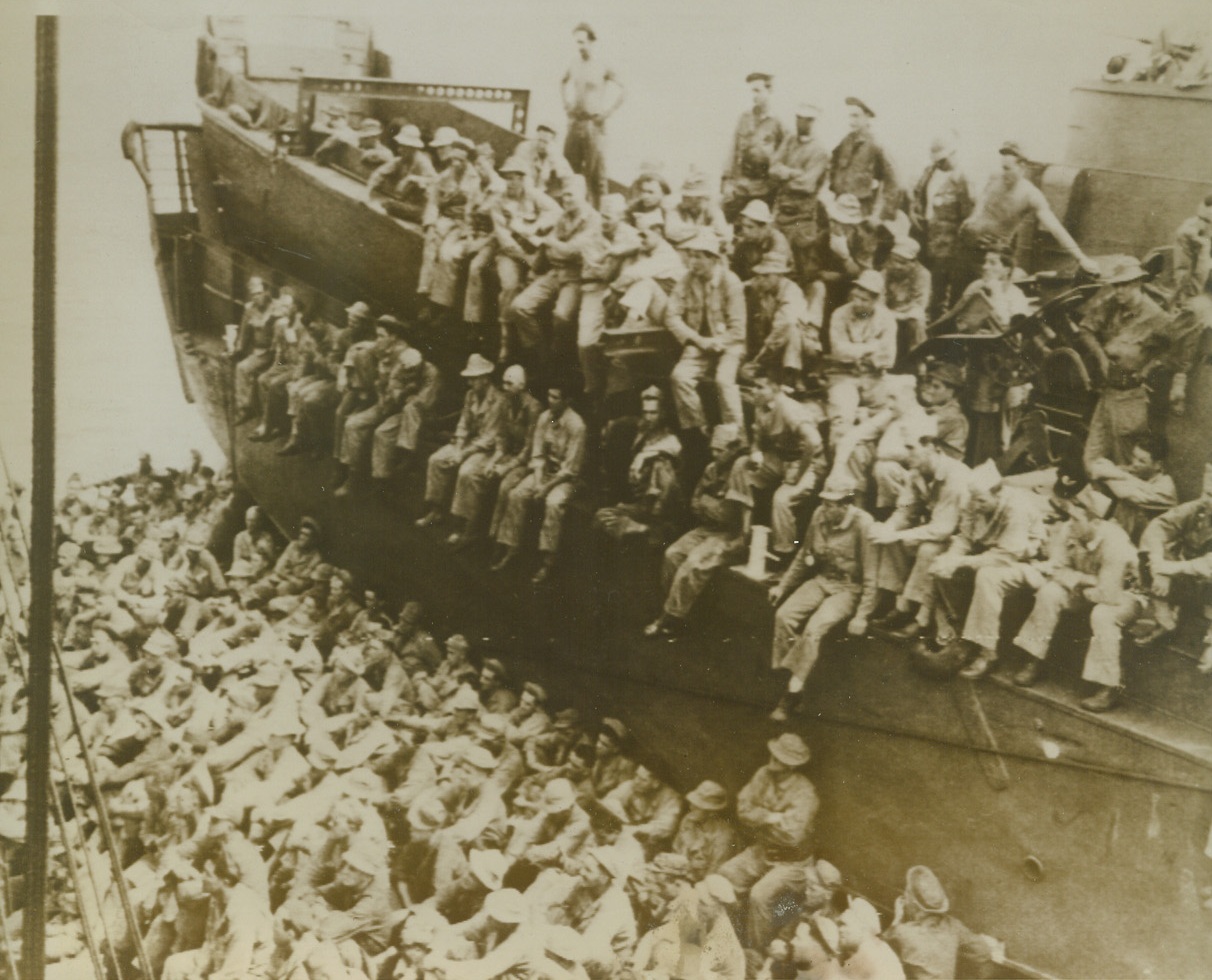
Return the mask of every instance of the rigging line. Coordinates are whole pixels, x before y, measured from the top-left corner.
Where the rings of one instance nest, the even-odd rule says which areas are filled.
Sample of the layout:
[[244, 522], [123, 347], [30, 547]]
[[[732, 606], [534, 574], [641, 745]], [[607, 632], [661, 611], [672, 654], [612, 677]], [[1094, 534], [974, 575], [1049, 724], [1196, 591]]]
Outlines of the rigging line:
[[[85, 898], [81, 886], [61, 801], [51, 779], [48, 778], [48, 793], [76, 890], [78, 901], [83, 902]], [[61, 740], [52, 725], [52, 736], [63, 777], [63, 785], [78, 817], [85, 812], [73, 792]], [[81, 922], [97, 978], [106, 976], [88, 918], [81, 906]], [[0, 588], [3, 592], [6, 607], [12, 608], [12, 599], [8, 593], [15, 590], [11, 570], [11, 560], [5, 547], [4, 561], [0, 566], [0, 570], [7, 574], [0, 575]], [[22, 644], [10, 617], [6, 617], [3, 624], [13, 640], [16, 665], [23, 678], [29, 676], [20, 655]], [[92, 893], [99, 913], [103, 907], [104, 897], [95, 876], [91, 861], [85, 861]], [[112, 963], [120, 976], [121, 971], [112, 939], [102, 916], [101, 921]], [[81, 850], [87, 855], [86, 842], [80, 828]], [[69, 690], [66, 695], [69, 700], [72, 696]]]
[[[98, 820], [109, 856], [114, 881], [140, 961], [141, 969], [148, 980], [154, 976], [147, 957], [142, 935], [130, 900], [125, 877], [108, 813], [108, 809], [92, 764], [90, 750], [83, 736], [74, 702], [74, 698], [56, 641], [53, 648], [61, 684], [63, 685], [71, 723], [81, 747], [81, 756], [86, 768], [95, 803]], [[72, 793], [66, 771], [66, 758], [60, 738], [52, 731], [52, 737], [73, 805], [80, 814], [84, 812]], [[18, 655], [18, 665], [24, 675], [25, 671]], [[7, 553], [6, 560], [1, 567], [8, 572]], [[59, 807], [58, 799], [52, 794], [53, 802]], [[102, 905], [102, 897], [97, 894], [98, 905]], [[113, 952], [112, 939], [107, 944]], [[94, 891], [97, 891], [94, 878]]]
[[[106, 803], [93, 764], [91, 751], [84, 738], [78, 714], [76, 710], [74, 693], [66, 672], [57, 638], [52, 637], [51, 650], [64, 691], [71, 724], [81, 748], [81, 758], [85, 765], [95, 804], [98, 820], [110, 859], [111, 866], [123, 911], [135, 945], [142, 971], [147, 980], [151, 980], [154, 976], [130, 898]], [[0, 468], [4, 476], [4, 484], [10, 494], [15, 496], [6, 457], [0, 445]], [[26, 615], [24, 600], [13, 582], [7, 579], [18, 601], [15, 609]], [[51, 731], [62, 764], [64, 754], [58, 736]], [[4, 567], [11, 574], [6, 547]], [[18, 523], [24, 535], [24, 527], [18, 516]]]
[[0, 937], [4, 944], [6, 958], [10, 976], [16, 980], [19, 974], [13, 943], [8, 928], [8, 908], [7, 895], [9, 884], [7, 868], [4, 862], [0, 861]]

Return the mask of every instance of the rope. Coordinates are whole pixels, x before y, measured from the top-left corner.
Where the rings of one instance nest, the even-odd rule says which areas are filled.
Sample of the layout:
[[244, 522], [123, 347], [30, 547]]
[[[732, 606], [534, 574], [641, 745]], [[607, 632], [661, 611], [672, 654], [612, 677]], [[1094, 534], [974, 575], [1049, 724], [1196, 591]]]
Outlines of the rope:
[[[64, 846], [70, 872], [78, 899], [82, 903], [85, 897], [80, 878], [60, 799], [51, 782], [48, 786], [48, 795], [54, 817]], [[80, 913], [81, 923], [96, 977], [100, 980], [105, 974], [97, 942], [88, 917], [81, 904]], [[12, 593], [16, 594], [19, 604], [20, 597], [14, 583], [9, 552], [5, 546], [4, 560], [0, 568], [4, 574], [0, 576], [0, 587], [4, 594], [5, 605], [10, 610], [14, 609]], [[73, 794], [66, 770], [66, 761], [61, 741], [52, 728], [52, 738], [60, 766], [64, 773], [64, 783], [76, 814], [84, 812]], [[26, 667], [20, 656], [21, 644], [10, 617], [6, 617], [3, 625], [13, 642], [17, 667], [23, 678], [27, 677]], [[103, 905], [103, 896], [94, 874], [91, 862], [86, 861], [90, 887], [99, 912]], [[115, 969], [121, 974], [112, 937], [106, 932], [106, 946]], [[83, 851], [84, 840], [82, 830], [80, 837]]]
[[[56, 639], [51, 645], [60, 680], [65, 692], [65, 698], [73, 730], [80, 744], [82, 760], [85, 766], [97, 813], [98, 821], [109, 856], [115, 884], [136, 951], [141, 970], [147, 980], [153, 980], [154, 975], [130, 897], [111, 822], [92, 759], [92, 753], [83, 736], [80, 720], [76, 710], [74, 694], [63, 663], [59, 644]], [[6, 456], [0, 445], [0, 468], [3, 472], [4, 484], [14, 504], [17, 499]], [[29, 546], [25, 528], [18, 513], [17, 518], [27, 550]], [[62, 748], [58, 738], [54, 736], [61, 763], [66, 773]], [[15, 586], [18, 608], [25, 614], [24, 602]], [[8, 569], [7, 547], [5, 553], [5, 568]]]
[[7, 921], [9, 914], [7, 898], [9, 885], [7, 869], [4, 862], [0, 861], [0, 937], [3, 941], [9, 974], [14, 979], [20, 976]]

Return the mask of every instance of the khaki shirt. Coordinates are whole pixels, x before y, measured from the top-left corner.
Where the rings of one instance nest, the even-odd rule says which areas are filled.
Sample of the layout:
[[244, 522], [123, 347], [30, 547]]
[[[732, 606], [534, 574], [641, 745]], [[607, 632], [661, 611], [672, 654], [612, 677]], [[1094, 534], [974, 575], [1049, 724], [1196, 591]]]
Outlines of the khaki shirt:
[[715, 338], [724, 341], [728, 346], [743, 349], [745, 342], [746, 320], [746, 306], [744, 289], [738, 277], [721, 264], [717, 264], [710, 277], [704, 281], [688, 272], [675, 286], [670, 297], [666, 320], [669, 331], [684, 345], [699, 337]]
[[812, 782], [800, 772], [775, 772], [767, 765], [759, 769], [737, 796], [737, 814], [740, 821], [754, 836], [758, 842], [804, 856], [810, 851], [815, 816], [819, 807], [819, 800]]
[[566, 408], [557, 419], [550, 410], [542, 412], [536, 425], [533, 439], [531, 465], [540, 476], [546, 479], [576, 480], [579, 476], [583, 465], [586, 445], [586, 426], [580, 416], [570, 408]]

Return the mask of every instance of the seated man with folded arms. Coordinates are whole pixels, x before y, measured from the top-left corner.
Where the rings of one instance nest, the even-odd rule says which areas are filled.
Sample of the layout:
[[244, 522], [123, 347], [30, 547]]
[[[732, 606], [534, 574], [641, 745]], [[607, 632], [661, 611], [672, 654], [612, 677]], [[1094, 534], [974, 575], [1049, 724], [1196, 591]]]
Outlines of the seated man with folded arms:
[[[468, 383], [463, 408], [451, 442], [435, 451], [429, 458], [425, 494], [427, 513], [416, 522], [418, 527], [427, 527], [440, 522], [447, 507], [451, 506], [452, 517], [460, 521], [450, 503], [461, 482], [465, 488], [476, 481], [487, 467], [496, 431], [497, 421], [505, 396], [493, 383], [492, 376], [495, 366], [479, 353], [472, 353], [461, 375]], [[452, 534], [450, 544], [461, 544], [463, 528], [461, 524]]]
[[709, 373], [714, 377], [719, 395], [721, 421], [743, 424], [743, 412], [737, 374], [745, 355], [746, 303], [742, 283], [722, 262], [719, 239], [709, 229], [702, 229], [682, 247], [689, 269], [672, 291], [666, 314], [666, 327], [683, 348], [680, 358], [670, 374], [680, 429], [707, 432], [708, 424], [698, 387]]
[[948, 452], [937, 436], [924, 434], [910, 450], [907, 460], [910, 476], [900, 492], [892, 516], [871, 528], [877, 587], [895, 597], [895, 604], [889, 614], [874, 621], [876, 625], [898, 639], [915, 639], [926, 632], [933, 618], [934, 597], [930, 569], [935, 559], [946, 550], [958, 527], [961, 513], [966, 505], [972, 470]]
[[866, 402], [870, 377], [891, 370], [897, 357], [897, 327], [895, 318], [883, 303], [884, 279], [878, 272], [868, 269], [860, 274], [851, 288], [850, 301], [833, 312], [829, 326], [830, 358], [827, 370], [828, 398], [827, 412], [830, 424], [830, 441], [833, 446], [857, 422], [860, 407]]
[[752, 278], [747, 285], [748, 319], [748, 359], [751, 369], [775, 376], [784, 384], [802, 387], [805, 359], [821, 354], [822, 348], [818, 324], [814, 322], [801, 288], [790, 278], [791, 268], [789, 260], [785, 254], [777, 252], [765, 256], [752, 269]]
[[1123, 629], [1138, 618], [1145, 604], [1144, 596], [1131, 591], [1138, 579], [1137, 552], [1124, 528], [1104, 516], [1110, 503], [1107, 497], [1087, 488], [1067, 503], [1068, 520], [1048, 560], [1030, 564], [1025, 582], [1035, 596], [1032, 610], [1013, 643], [1031, 656], [1024, 667], [1013, 677], [1016, 685], [1029, 687], [1038, 679], [1062, 611], [1072, 608], [1088, 614], [1093, 633], [1086, 652], [1082, 677], [1096, 686], [1095, 692], [1080, 703], [1085, 710], [1099, 712], [1110, 710], [1117, 704], [1122, 690], [1120, 657]]
[[1172, 603], [1202, 606], [1202, 615], [1209, 625], [1204, 640], [1204, 648], [1198, 667], [1202, 673], [1212, 673], [1212, 462], [1204, 467], [1201, 496], [1170, 509], [1150, 522], [1141, 537], [1140, 547], [1147, 557], [1151, 580], [1150, 589], [1155, 598], [1153, 613], [1161, 631], [1177, 626], [1177, 615]]
[[[965, 654], [976, 654], [959, 675], [972, 681], [985, 675], [997, 659], [996, 648], [1004, 599], [1012, 591], [1029, 587], [1023, 572], [1025, 563], [1038, 556], [1044, 538], [1041, 499], [1030, 491], [1002, 484], [1002, 477], [990, 459], [973, 472], [970, 494], [960, 517], [958, 528], [946, 551], [935, 560], [930, 570], [935, 592], [936, 639], [940, 646], [961, 645]], [[966, 589], [957, 578], [959, 570], [973, 571], [971, 599], [964, 610]], [[956, 627], [962, 618], [962, 633], [956, 637]]]
[[727, 498], [744, 507], [746, 522], [755, 506], [754, 491], [773, 491], [771, 510], [771, 550], [782, 560], [789, 558], [798, 544], [796, 509], [806, 502], [821, 482], [825, 467], [825, 459], [817, 423], [820, 415], [814, 403], [798, 403], [785, 393], [773, 378], [760, 377], [755, 380], [752, 451], [734, 462]]
[[662, 571], [662, 583], [666, 597], [661, 615], [643, 631], [646, 636], [666, 635], [684, 623], [690, 611], [715, 571], [740, 555], [744, 539], [742, 506], [727, 495], [735, 462], [744, 449], [744, 437], [736, 424], [724, 423], [714, 429], [711, 441], [712, 458], [703, 473], [691, 498], [690, 509], [698, 524], [666, 549]]
[[858, 487], [844, 475], [830, 479], [820, 493], [821, 502], [810, 520], [803, 543], [788, 569], [769, 591], [769, 601], [776, 607], [772, 651], [772, 669], [791, 671], [787, 690], [770, 716], [773, 721], [784, 722], [799, 701], [808, 676], [819, 657], [822, 640], [835, 627], [846, 622], [851, 635], [864, 636], [876, 596], [874, 564], [869, 532], [874, 519], [857, 505]]
[[638, 431], [632, 444], [627, 483], [628, 498], [612, 506], [600, 508], [594, 516], [593, 525], [615, 540], [646, 534], [655, 544], [663, 545], [672, 538], [685, 508], [679, 476], [681, 443], [669, 427], [660, 390], [654, 386], [645, 390], [641, 395], [642, 412]]

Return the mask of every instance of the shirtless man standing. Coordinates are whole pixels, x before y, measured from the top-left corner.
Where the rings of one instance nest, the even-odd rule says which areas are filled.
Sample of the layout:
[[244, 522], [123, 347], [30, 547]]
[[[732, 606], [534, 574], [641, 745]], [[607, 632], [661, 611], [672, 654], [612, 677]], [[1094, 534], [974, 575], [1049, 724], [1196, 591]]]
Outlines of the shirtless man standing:
[[[612, 69], [594, 56], [593, 47], [597, 35], [588, 23], [581, 23], [572, 31], [578, 54], [561, 80], [560, 91], [569, 122], [564, 148], [564, 156], [575, 171], [585, 177], [590, 201], [596, 208], [606, 190], [607, 182], [604, 158], [604, 122], [620, 107], [625, 97], [625, 89]], [[608, 82], [616, 90], [613, 100], [607, 100]]]

